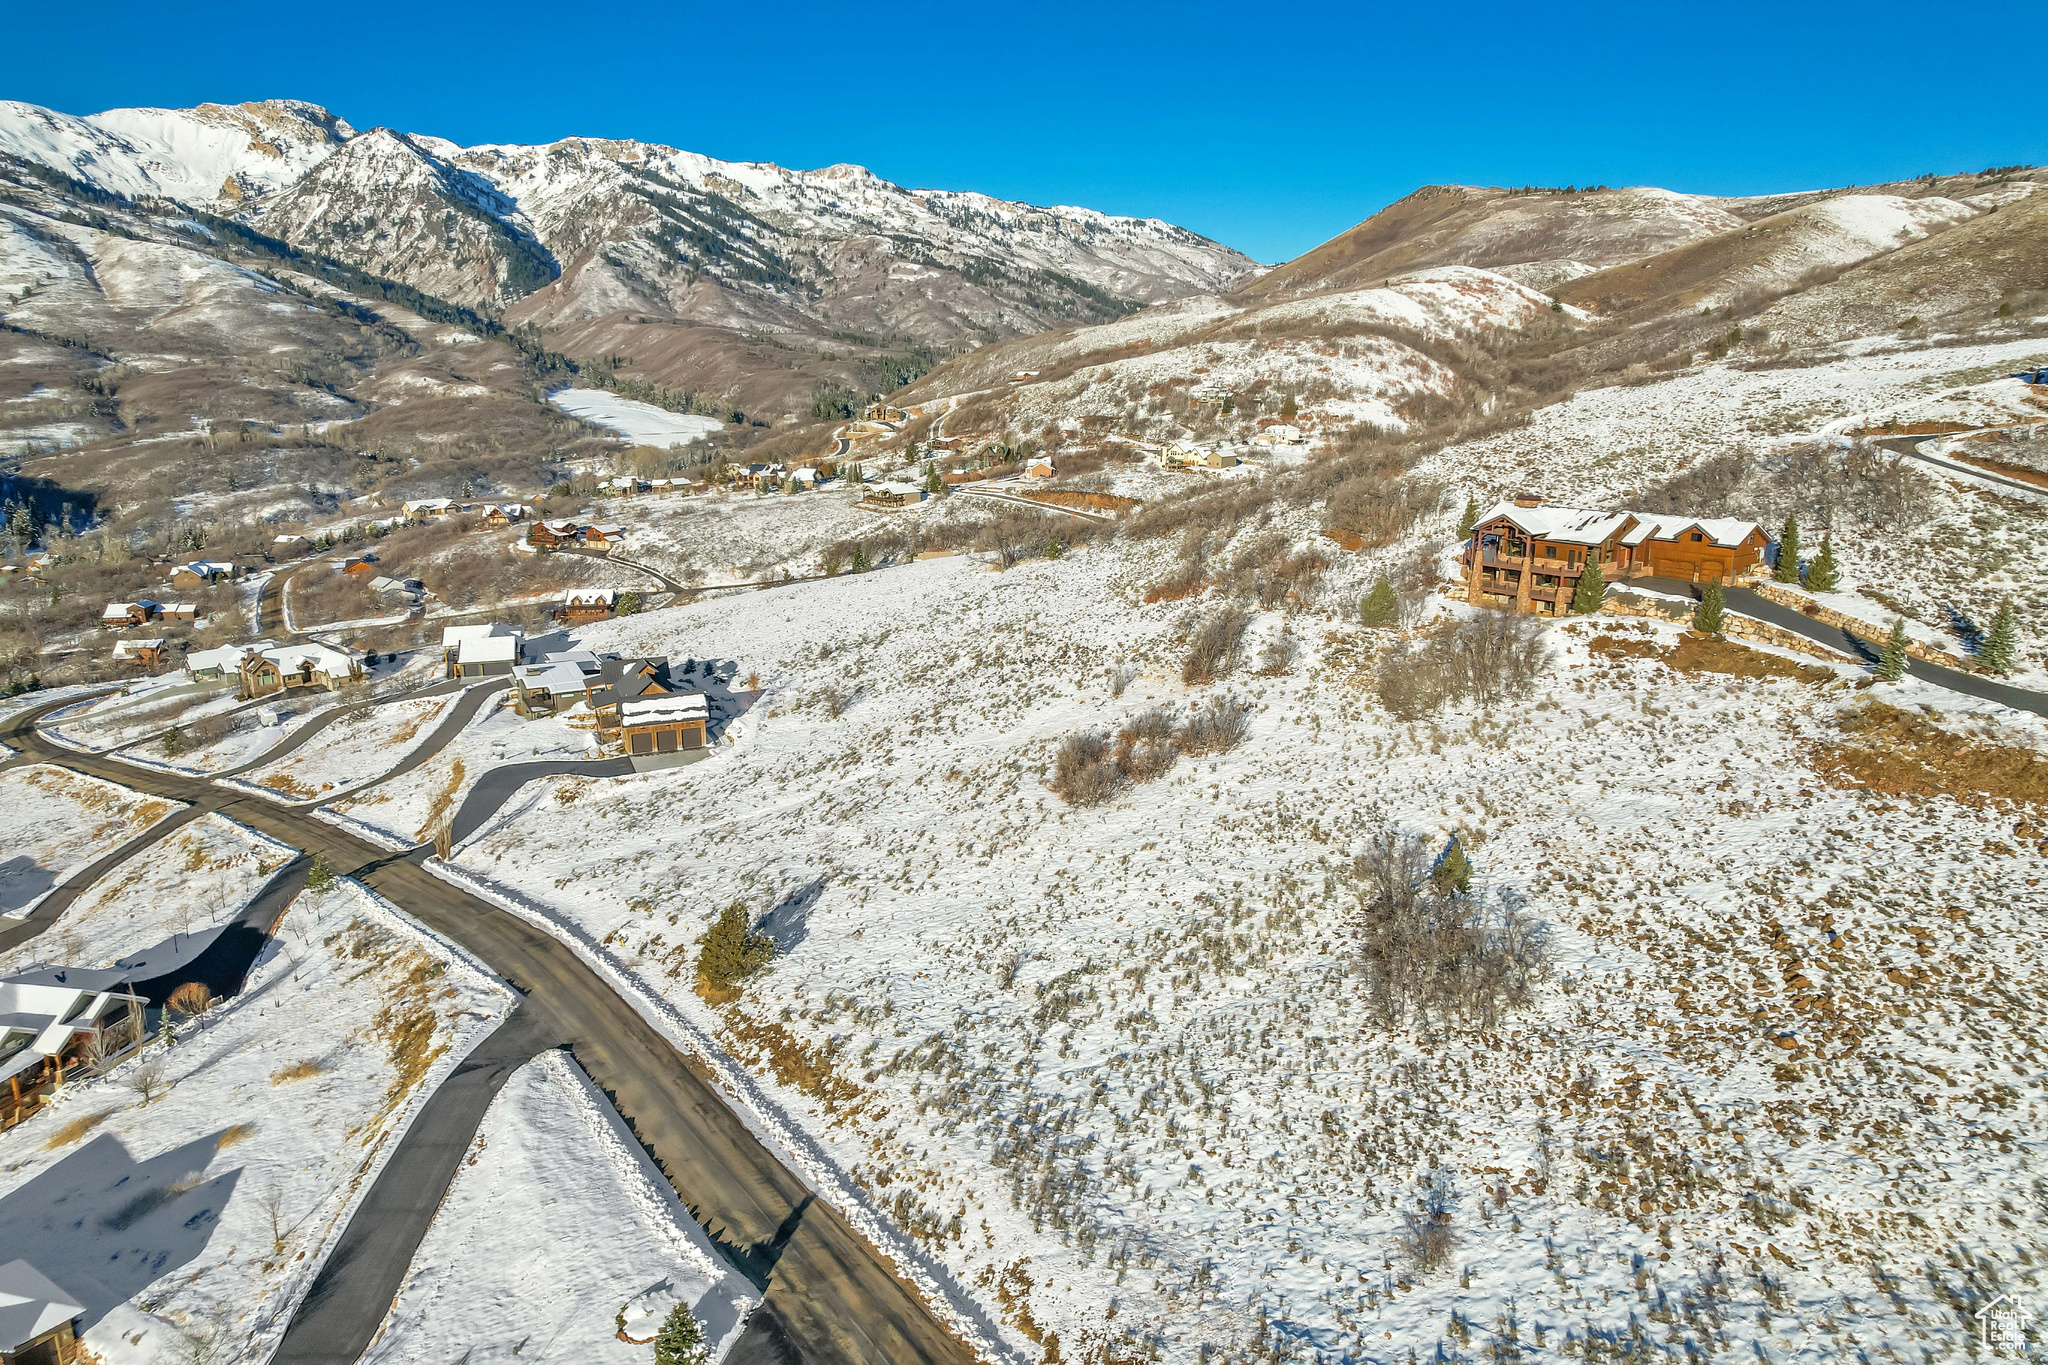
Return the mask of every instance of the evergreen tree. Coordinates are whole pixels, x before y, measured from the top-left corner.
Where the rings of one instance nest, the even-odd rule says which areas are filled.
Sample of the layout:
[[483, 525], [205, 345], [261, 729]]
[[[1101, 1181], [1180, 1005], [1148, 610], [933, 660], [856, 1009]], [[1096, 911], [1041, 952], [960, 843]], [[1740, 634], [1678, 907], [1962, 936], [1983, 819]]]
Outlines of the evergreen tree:
[[861, 573], [868, 571], [871, 567], [871, 558], [867, 547], [864, 543], [856, 545], [852, 553], [851, 566], [852, 572]]
[[316, 851], [309, 868], [306, 884], [307, 889], [315, 891], [323, 890], [332, 884], [336, 875], [327, 856], [324, 851]]
[[1831, 536], [1824, 533], [1823, 541], [1818, 555], [1808, 564], [1806, 574], [1806, 586], [1814, 592], [1830, 592], [1835, 590], [1839, 583], [1839, 571], [1832, 553]]
[[1590, 559], [1577, 582], [1570, 605], [1572, 613], [1583, 615], [1598, 614], [1604, 602], [1606, 587], [1598, 561]]
[[935, 462], [927, 464], [926, 469], [925, 490], [927, 494], [935, 496], [943, 492], [945, 488], [943, 477], [938, 470]]
[[1902, 617], [1895, 617], [1891, 630], [1881, 649], [1875, 675], [1881, 680], [1895, 682], [1904, 678], [1908, 658], [1907, 645], [1908, 638]]
[[2017, 641], [2017, 623], [2012, 605], [2009, 600], [1998, 609], [1978, 651], [1978, 662], [1989, 671], [2004, 674], [2010, 673], [2014, 667]]
[[707, 936], [699, 958], [699, 971], [705, 982], [715, 990], [728, 991], [772, 960], [774, 949], [773, 940], [749, 932], [747, 915], [743, 902], [733, 901], [723, 912]]
[[1796, 515], [1788, 513], [1780, 537], [1777, 562], [1773, 574], [1774, 580], [1781, 583], [1797, 584], [1799, 580], [1800, 541]]
[[1710, 581], [1705, 587], [1694, 615], [1693, 630], [1705, 634], [1719, 634], [1724, 627], [1725, 607], [1724, 593], [1719, 581]]
[[701, 1330], [687, 1304], [676, 1304], [654, 1341], [654, 1365], [700, 1365], [706, 1357]]
[[1459, 523], [1458, 535], [1460, 540], [1469, 540], [1478, 521], [1479, 509], [1475, 498], [1469, 498]]
[[1393, 625], [1397, 612], [1397, 600], [1389, 579], [1382, 574], [1361, 603], [1361, 620], [1363, 625], [1375, 628]]
[[1439, 894], [1447, 895], [1466, 891], [1471, 877], [1471, 869], [1460, 841], [1454, 835], [1431, 875], [1431, 880]]
[[619, 596], [616, 606], [616, 614], [622, 616], [636, 614], [642, 610], [643, 604], [642, 594], [634, 591], [626, 591]]

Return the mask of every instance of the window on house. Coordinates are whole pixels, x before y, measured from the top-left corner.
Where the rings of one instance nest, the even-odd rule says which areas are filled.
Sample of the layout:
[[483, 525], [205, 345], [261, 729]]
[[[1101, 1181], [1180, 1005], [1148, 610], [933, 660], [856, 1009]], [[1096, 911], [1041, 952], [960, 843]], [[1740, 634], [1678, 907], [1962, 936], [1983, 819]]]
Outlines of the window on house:
[[1693, 532], [1690, 536], [1690, 540], [1694, 542], [1701, 542], [1704, 538], [1703, 533]]
[[1546, 545], [1544, 548], [1544, 557], [1547, 559], [1555, 559], [1557, 556], [1557, 550], [1555, 546]]

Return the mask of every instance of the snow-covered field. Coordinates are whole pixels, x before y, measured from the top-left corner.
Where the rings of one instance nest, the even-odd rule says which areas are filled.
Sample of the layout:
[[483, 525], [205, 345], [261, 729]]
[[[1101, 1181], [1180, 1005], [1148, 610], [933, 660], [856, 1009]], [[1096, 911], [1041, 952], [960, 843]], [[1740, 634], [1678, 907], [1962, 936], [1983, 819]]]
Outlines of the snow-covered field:
[[[737, 658], [769, 682], [735, 749], [691, 768], [614, 781], [552, 779], [553, 792], [457, 851], [458, 866], [538, 902], [582, 946], [747, 1064], [776, 1123], [793, 1123], [891, 1219], [925, 1271], [1003, 1315], [1017, 1359], [1146, 1349], [1337, 1360], [1504, 1348], [1573, 1354], [1644, 1331], [1792, 1359], [1836, 1359], [1862, 1340], [1961, 1350], [1964, 1303], [2034, 1272], [1988, 1248], [2040, 1240], [2044, 1214], [2028, 1192], [2044, 1117], [2028, 1065], [2043, 965], [2027, 907], [2048, 860], [1997, 808], [1877, 797], [1827, 773], [1857, 691], [1790, 679], [1676, 673], [1640, 653], [1670, 647], [1676, 628], [1605, 620], [1552, 629], [1559, 656], [1527, 703], [1399, 725], [1371, 699], [1373, 643], [1335, 614], [1292, 619], [1305, 658], [1292, 673], [1188, 690], [1177, 680], [1186, 605], [1131, 602], [1170, 548], [1105, 546], [998, 574], [959, 559], [607, 623], [586, 633], [597, 646]], [[1533, 1008], [1480, 1037], [1378, 1023], [1353, 954], [1349, 856], [1380, 827], [1467, 842], [1483, 884], [1548, 923], [1557, 969]], [[1254, 705], [1252, 741], [1089, 810], [1065, 807], [1042, 784], [1057, 739], [1144, 708], [1215, 693]], [[714, 1009], [690, 989], [695, 938], [736, 897], [782, 949], [737, 1005]], [[1916, 684], [1876, 694], [2007, 742], [2040, 745], [2038, 727]], [[1431, 1189], [1449, 1205], [1456, 1254], [1428, 1279], [1407, 1263], [1402, 1220]], [[1118, 662], [1141, 670], [1120, 700], [1103, 677]], [[837, 718], [820, 698], [854, 686]]]
[[[512, 994], [463, 955], [352, 882], [295, 900], [278, 942], [259, 959], [243, 992], [102, 1078], [69, 1084], [48, 1109], [0, 1136], [0, 1244], [32, 1255], [38, 1268], [85, 1304], [84, 1342], [105, 1365], [265, 1359], [416, 1107], [511, 1007]], [[146, 1104], [134, 1085], [147, 1067], [164, 1090]]]
[[458, 1359], [644, 1365], [648, 1342], [677, 1303], [690, 1305], [716, 1362], [737, 1339], [759, 1295], [722, 1259], [611, 1106], [565, 1052], [544, 1053], [512, 1075], [486, 1115], [365, 1361], [370, 1365], [440, 1365]]
[[7, 812], [7, 835], [0, 858], [0, 915], [26, 916], [54, 886], [178, 809], [178, 804], [45, 764], [32, 764], [0, 772], [0, 808]]
[[458, 809], [462, 798], [486, 770], [507, 763], [580, 758], [595, 752], [596, 742], [592, 730], [573, 728], [560, 718], [523, 719], [511, 708], [509, 691], [494, 704], [486, 704], [462, 731], [431, 759], [406, 774], [324, 808], [406, 845], [433, 838], [436, 827]]
[[671, 448], [686, 445], [722, 428], [724, 424], [718, 417], [673, 412], [604, 390], [568, 388], [549, 393], [549, 401], [564, 412], [611, 430], [639, 445]]
[[459, 702], [460, 692], [409, 699], [360, 710], [327, 726], [316, 738], [275, 763], [251, 771], [240, 783], [282, 800], [302, 801], [335, 794], [372, 781], [398, 763], [430, 736], [443, 715]]
[[258, 894], [273, 874], [296, 856], [295, 849], [216, 813], [207, 813], [173, 831], [143, 854], [125, 861], [91, 885], [45, 933], [0, 956], [0, 975], [34, 962], [100, 967], [180, 934], [200, 932], [230, 921]]
[[111, 695], [91, 707], [71, 714], [54, 730], [60, 738], [80, 748], [100, 753], [127, 744], [177, 725], [187, 725], [221, 715], [241, 704], [233, 680], [220, 686], [193, 688], [178, 675], [167, 675], [146, 685]]

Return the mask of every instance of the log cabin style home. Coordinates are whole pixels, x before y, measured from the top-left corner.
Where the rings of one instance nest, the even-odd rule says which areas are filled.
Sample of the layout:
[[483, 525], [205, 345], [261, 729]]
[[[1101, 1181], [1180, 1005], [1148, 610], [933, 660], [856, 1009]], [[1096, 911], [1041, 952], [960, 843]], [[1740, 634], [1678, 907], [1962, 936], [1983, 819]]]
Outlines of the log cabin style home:
[[586, 526], [572, 520], [556, 519], [538, 522], [529, 531], [527, 541], [532, 546], [545, 549], [557, 549], [567, 546], [583, 544], [585, 537]]
[[557, 619], [564, 625], [584, 624], [609, 618], [615, 612], [619, 595], [618, 590], [603, 588], [574, 589], [565, 595], [562, 606], [557, 612]]
[[1499, 503], [1479, 518], [1463, 550], [1461, 567], [1472, 603], [1546, 615], [1565, 615], [1586, 565], [1597, 562], [1605, 581], [1647, 577], [1671, 578], [1690, 583], [1733, 583], [1741, 573], [1761, 564], [1770, 539], [1756, 523], [1734, 519], [1579, 508], [1522, 498]]
[[602, 660], [598, 675], [591, 680], [588, 699], [600, 739], [607, 742], [618, 739], [621, 708], [627, 702], [669, 694], [672, 690], [667, 661], [663, 659], [628, 658]]
[[527, 509], [521, 504], [491, 504], [485, 506], [478, 524], [480, 529], [487, 530], [505, 529], [524, 519]]
[[88, 1359], [79, 1340], [79, 1320], [86, 1310], [73, 1296], [52, 1282], [26, 1260], [17, 1259], [0, 1266], [0, 1365], [81, 1365]]
[[137, 602], [108, 603], [103, 610], [101, 623], [102, 629], [121, 629], [138, 627], [159, 616], [162, 611], [158, 603], [145, 599]]
[[167, 640], [161, 637], [148, 638], [133, 638], [116, 641], [111, 657], [113, 663], [138, 665], [147, 672], [154, 673], [163, 665]]
[[319, 687], [330, 692], [364, 680], [365, 672], [360, 655], [312, 642], [278, 646], [263, 646], [245, 653], [237, 669], [244, 694], [253, 698], [295, 687]]

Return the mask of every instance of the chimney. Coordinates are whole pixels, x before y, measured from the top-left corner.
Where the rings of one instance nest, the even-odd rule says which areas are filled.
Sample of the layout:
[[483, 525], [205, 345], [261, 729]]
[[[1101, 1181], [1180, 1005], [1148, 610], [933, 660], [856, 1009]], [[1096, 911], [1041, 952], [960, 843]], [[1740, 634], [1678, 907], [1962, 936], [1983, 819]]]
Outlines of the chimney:
[[1514, 505], [1519, 508], [1533, 508], [1542, 505], [1544, 499], [1531, 495], [1524, 494], [1516, 496], [1513, 500]]

